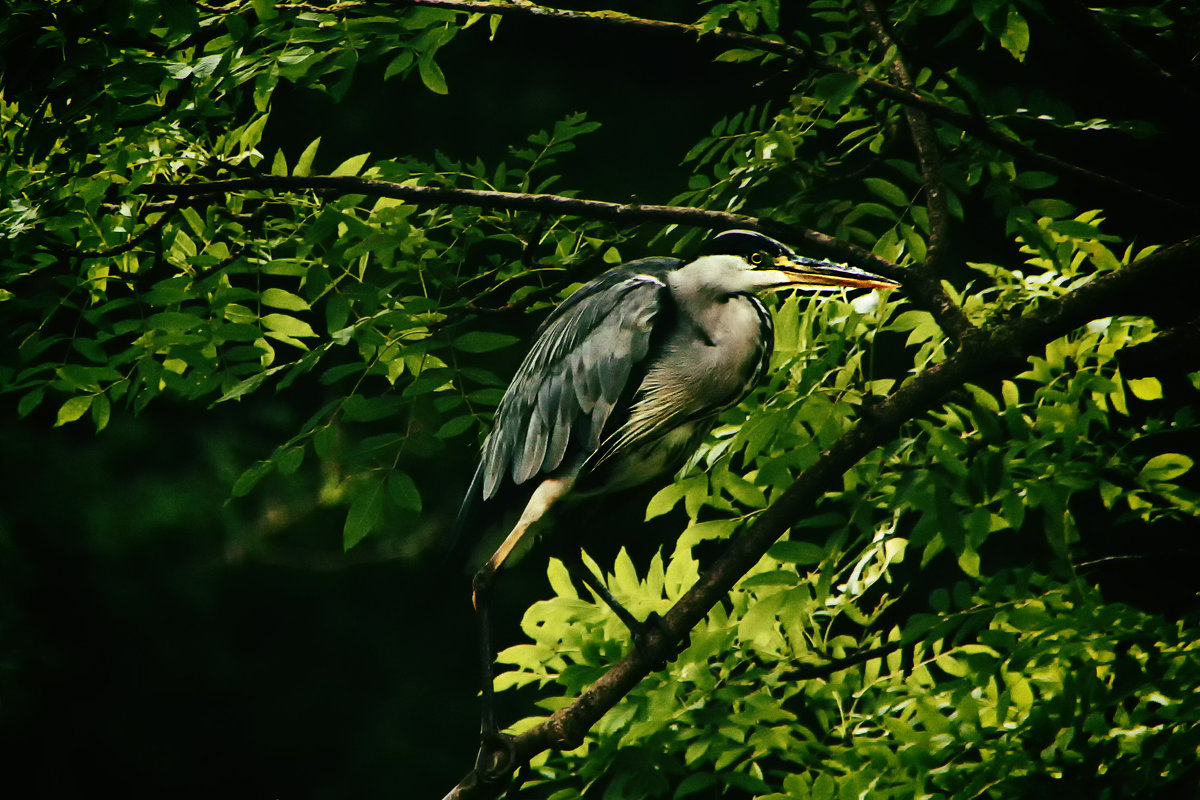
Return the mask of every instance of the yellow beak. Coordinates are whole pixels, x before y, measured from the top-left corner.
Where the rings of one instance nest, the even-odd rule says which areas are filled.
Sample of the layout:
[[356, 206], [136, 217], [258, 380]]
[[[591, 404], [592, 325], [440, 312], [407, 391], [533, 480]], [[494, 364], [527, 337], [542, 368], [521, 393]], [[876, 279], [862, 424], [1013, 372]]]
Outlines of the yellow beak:
[[863, 288], [880, 289], [895, 288], [901, 285], [898, 282], [849, 266], [791, 255], [792, 256], [778, 256], [775, 260], [776, 271], [783, 277], [784, 281], [778, 288]]

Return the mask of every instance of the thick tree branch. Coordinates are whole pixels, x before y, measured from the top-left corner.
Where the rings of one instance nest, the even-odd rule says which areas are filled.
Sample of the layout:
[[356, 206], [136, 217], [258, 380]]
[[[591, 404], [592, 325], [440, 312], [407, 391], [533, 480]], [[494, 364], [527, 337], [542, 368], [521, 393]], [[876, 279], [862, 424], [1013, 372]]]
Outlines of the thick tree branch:
[[[947, 394], [965, 384], [996, 375], [1010, 375], [1049, 342], [1094, 319], [1117, 315], [1155, 292], [1156, 287], [1174, 284], [1200, 261], [1200, 235], [1158, 251], [1120, 270], [1103, 276], [1024, 317], [972, 333], [957, 354], [912, 379], [869, 412], [731, 543], [714, 564], [662, 619], [669, 638], [654, 632], [646, 637], [645, 647], [631, 651], [572, 703], [514, 740], [515, 768], [528, 763], [533, 756], [546, 750], [576, 747], [589, 729], [651, 671], [651, 663], [672, 657], [671, 637], [681, 641], [790, 527], [805, 516], [824, 492], [837, 485], [843, 474], [866, 455], [895, 436], [904, 423], [937, 406]], [[500, 786], [483, 783], [473, 770], [446, 796], [446, 800], [495, 797]]]

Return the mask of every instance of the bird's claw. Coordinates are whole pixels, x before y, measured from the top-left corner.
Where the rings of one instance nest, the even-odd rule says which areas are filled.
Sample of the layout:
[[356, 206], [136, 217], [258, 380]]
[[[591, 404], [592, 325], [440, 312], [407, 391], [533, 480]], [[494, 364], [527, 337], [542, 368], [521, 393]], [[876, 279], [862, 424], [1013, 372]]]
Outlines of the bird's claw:
[[514, 738], [495, 730], [490, 731], [484, 730], [481, 735], [481, 743], [474, 770], [483, 783], [493, 784], [499, 782], [512, 773], [516, 757]]
[[[655, 612], [651, 612], [648, 616], [631, 631], [633, 646], [646, 662], [652, 671], [659, 671], [666, 668], [669, 658], [674, 656], [676, 643], [674, 634], [667, 626], [661, 616]], [[651, 654], [655, 645], [661, 642], [668, 645], [670, 656], [661, 655], [656, 658]]]

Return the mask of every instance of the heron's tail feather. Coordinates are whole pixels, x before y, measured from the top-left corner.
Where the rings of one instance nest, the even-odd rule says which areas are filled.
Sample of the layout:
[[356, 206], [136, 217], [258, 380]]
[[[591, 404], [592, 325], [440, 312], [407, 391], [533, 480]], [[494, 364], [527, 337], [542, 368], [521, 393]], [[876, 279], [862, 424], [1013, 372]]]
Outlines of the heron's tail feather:
[[484, 473], [484, 467], [481, 462], [474, 473], [444, 547], [444, 558], [455, 563], [465, 563], [478, 536], [478, 531], [471, 531], [477, 525], [476, 512], [482, 500]]

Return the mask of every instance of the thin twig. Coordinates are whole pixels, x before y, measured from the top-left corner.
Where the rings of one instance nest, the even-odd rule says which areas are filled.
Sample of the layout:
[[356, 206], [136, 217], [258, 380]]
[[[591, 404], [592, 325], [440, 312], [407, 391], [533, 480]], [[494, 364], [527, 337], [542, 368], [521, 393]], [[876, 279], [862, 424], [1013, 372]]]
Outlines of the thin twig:
[[[904, 112], [925, 184], [926, 202], [930, 224], [929, 242], [920, 279], [916, 279], [906, 288], [915, 301], [924, 307], [938, 309], [937, 321], [956, 343], [974, 327], [942, 286], [939, 277], [947, 248], [951, 220], [944, 177], [944, 167], [936, 135], [923, 110], [913, 106], [904, 106]], [[882, 17], [872, 0], [859, 0], [860, 10], [884, 53], [895, 52], [889, 67], [893, 80], [900, 86], [915, 93], [915, 85]]]
[[807, 242], [817, 247], [821, 252], [901, 282], [913, 303], [929, 311], [947, 336], [957, 342], [973, 327], [935, 278], [914, 273], [864, 249], [821, 232], [761, 217], [698, 208], [634, 203], [624, 204], [547, 194], [532, 194], [413, 185], [349, 176], [261, 176], [176, 184], [147, 183], [137, 190], [151, 196], [197, 197], [228, 192], [261, 190], [316, 191], [328, 194], [354, 194], [401, 199], [417, 204], [452, 204], [495, 209], [520, 210], [618, 221], [625, 224], [648, 222], [690, 225], [715, 230], [737, 228], [756, 230], [792, 243]]
[[901, 282], [908, 276], [907, 270], [854, 245], [820, 232], [755, 216], [688, 207], [631, 203], [625, 204], [547, 194], [535, 194], [429, 186], [416, 186], [389, 181], [348, 176], [260, 176], [203, 182], [145, 184], [137, 190], [150, 196], [196, 197], [242, 191], [275, 190], [294, 192], [311, 190], [333, 194], [356, 194], [405, 200], [417, 204], [448, 204], [613, 220], [625, 223], [654, 222], [693, 225], [710, 229], [745, 228], [760, 231], [790, 242], [805, 241], [832, 255]]
[[[920, 108], [905, 106], [904, 112], [925, 184], [926, 204], [929, 213], [930, 231], [925, 268], [935, 276], [940, 273], [940, 263], [944, 257], [950, 222], [950, 216], [945, 187], [943, 162], [935, 133], [926, 115]], [[895, 53], [888, 66], [893, 81], [898, 85], [915, 93], [915, 84], [883, 18], [873, 0], [859, 0], [859, 8], [876, 40], [884, 53]]]
[[84, 259], [102, 259], [122, 254], [131, 250], [162, 229], [173, 215], [184, 203], [183, 196], [178, 196], [168, 203], [160, 204], [148, 204], [154, 206], [152, 212], [161, 212], [161, 216], [137, 234], [120, 244], [103, 250], [82, 250], [68, 246], [52, 239], [46, 241], [44, 245], [48, 250], [63, 256]]

